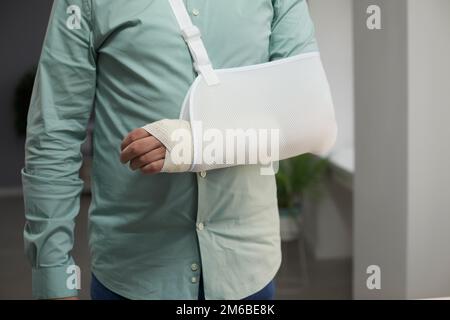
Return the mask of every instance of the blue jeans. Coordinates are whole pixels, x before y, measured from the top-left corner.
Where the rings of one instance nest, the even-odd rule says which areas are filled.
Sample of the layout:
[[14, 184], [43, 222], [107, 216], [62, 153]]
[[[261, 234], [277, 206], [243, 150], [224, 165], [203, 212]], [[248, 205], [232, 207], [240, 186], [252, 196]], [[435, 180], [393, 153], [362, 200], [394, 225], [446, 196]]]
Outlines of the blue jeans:
[[[91, 287], [91, 300], [125, 300], [127, 299], [115, 293], [107, 288], [92, 274]], [[275, 285], [273, 280], [261, 290], [256, 293], [251, 295], [243, 300], [273, 300], [275, 292]], [[202, 276], [200, 279], [199, 295], [198, 300], [205, 300], [204, 296], [203, 283]]]

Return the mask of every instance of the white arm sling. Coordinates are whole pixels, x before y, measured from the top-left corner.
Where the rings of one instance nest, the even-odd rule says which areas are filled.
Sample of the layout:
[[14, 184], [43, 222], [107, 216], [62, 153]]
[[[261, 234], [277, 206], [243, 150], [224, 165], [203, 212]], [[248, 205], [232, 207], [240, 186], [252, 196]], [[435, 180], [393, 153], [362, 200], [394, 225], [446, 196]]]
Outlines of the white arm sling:
[[[277, 144], [271, 144], [275, 141], [257, 141], [266, 147], [271, 161], [277, 161], [308, 153], [323, 155], [329, 152], [336, 140], [337, 128], [331, 93], [319, 52], [306, 53], [266, 63], [243, 67], [223, 69], [213, 69], [198, 28], [193, 25], [185, 6], [183, 0], [168, 0], [179, 24], [184, 39], [189, 47], [198, 76], [191, 86], [183, 103], [179, 120], [162, 120], [142, 127], [164, 144], [167, 150], [163, 172], [198, 172], [243, 164], [230, 161], [205, 161], [205, 133], [214, 132], [213, 136], [226, 138], [232, 131], [240, 130], [258, 133], [278, 132]], [[242, 148], [236, 152], [249, 152], [248, 148]], [[184, 132], [182, 140], [175, 131]], [[178, 152], [183, 149], [181, 158]], [[226, 149], [222, 144], [218, 148]], [[250, 158], [247, 153], [244, 158]]]

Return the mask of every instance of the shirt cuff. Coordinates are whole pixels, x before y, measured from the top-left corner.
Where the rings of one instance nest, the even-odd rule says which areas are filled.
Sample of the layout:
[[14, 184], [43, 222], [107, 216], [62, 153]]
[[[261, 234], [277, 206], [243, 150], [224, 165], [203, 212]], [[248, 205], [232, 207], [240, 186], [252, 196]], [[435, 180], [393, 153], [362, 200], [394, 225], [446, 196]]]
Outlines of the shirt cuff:
[[33, 298], [40, 299], [56, 299], [61, 298], [74, 297], [78, 296], [78, 289], [70, 289], [67, 284], [69, 277], [74, 276], [72, 273], [67, 273], [68, 266], [63, 266], [44, 268], [32, 268], [32, 292]]

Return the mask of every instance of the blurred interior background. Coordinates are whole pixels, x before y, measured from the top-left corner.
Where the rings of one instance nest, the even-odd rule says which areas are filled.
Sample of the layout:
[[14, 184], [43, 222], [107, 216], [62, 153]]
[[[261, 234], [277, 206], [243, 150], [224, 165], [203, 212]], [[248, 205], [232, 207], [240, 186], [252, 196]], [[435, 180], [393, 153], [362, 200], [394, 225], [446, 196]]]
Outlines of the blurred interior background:
[[[316, 27], [317, 37], [334, 96], [339, 126], [339, 140], [329, 158], [325, 160], [304, 156], [283, 163], [278, 176], [283, 257], [283, 264], [277, 276], [277, 299], [430, 298], [450, 296], [450, 174], [446, 166], [450, 161], [450, 125], [450, 60], [450, 0], [337, 0], [309, 0], [310, 8]], [[31, 271], [23, 253], [22, 233], [24, 221], [20, 174], [24, 157], [24, 128], [34, 68], [39, 58], [52, 1], [6, 0], [2, 5], [0, 16], [0, 32], [3, 44], [0, 50], [0, 145], [2, 152], [0, 159], [0, 299], [29, 299], [31, 290]], [[81, 211], [77, 221], [74, 256], [82, 270], [89, 270], [89, 255], [87, 245], [87, 211], [89, 203], [90, 138], [83, 147], [85, 162], [80, 174], [86, 182]], [[367, 268], [373, 264], [381, 269], [381, 290], [371, 290], [366, 286]], [[381, 30], [371, 30], [367, 27], [368, 7], [374, 3], [381, 8]], [[82, 298], [89, 299], [89, 271], [82, 273]]]

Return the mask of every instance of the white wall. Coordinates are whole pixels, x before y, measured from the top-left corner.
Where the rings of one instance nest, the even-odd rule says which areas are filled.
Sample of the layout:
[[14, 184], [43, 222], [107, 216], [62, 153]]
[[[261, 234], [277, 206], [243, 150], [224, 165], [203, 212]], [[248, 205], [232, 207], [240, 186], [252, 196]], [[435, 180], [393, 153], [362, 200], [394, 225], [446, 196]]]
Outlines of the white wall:
[[[356, 157], [354, 221], [354, 298], [426, 298], [450, 295], [450, 172], [446, 166], [450, 161], [450, 81], [450, 63], [448, 57], [450, 50], [450, 2], [446, 0], [354, 0], [355, 32], [355, 119]], [[380, 5], [382, 14], [382, 30], [368, 30], [365, 25], [367, 7], [371, 4]], [[381, 290], [369, 290], [366, 286], [366, 267], [373, 264], [381, 267]]]
[[409, 298], [450, 296], [450, 171], [447, 166], [450, 162], [450, 0], [410, 0], [408, 8], [409, 44], [409, 144], [409, 173], [408, 261], [407, 284], [407, 293]]
[[[309, 0], [310, 10], [315, 25], [317, 38], [322, 58], [329, 80], [335, 105], [339, 131], [338, 140], [332, 154], [332, 160], [343, 160], [336, 164], [346, 168], [351, 175], [353, 171], [353, 129], [354, 97], [353, 52], [352, 0], [331, 1], [327, 0]], [[331, 179], [324, 191], [323, 197], [319, 203], [312, 203], [306, 212], [306, 239], [316, 258], [320, 259], [349, 258], [352, 254], [352, 190]]]
[[339, 134], [335, 149], [338, 153], [343, 149], [353, 148], [354, 142], [354, 126], [353, 122], [354, 118], [354, 93], [353, 38], [352, 0], [340, 0], [336, 1], [322, 0], [309, 0], [311, 14], [316, 28], [316, 35], [324, 64], [329, 80], [333, 95], [336, 110], [336, 114], [339, 127]]

